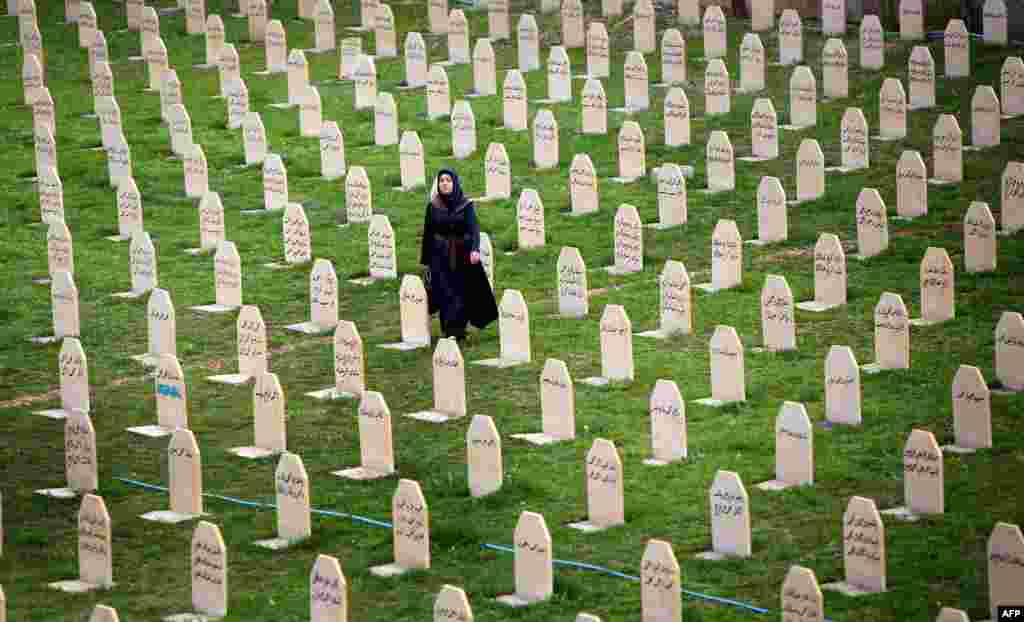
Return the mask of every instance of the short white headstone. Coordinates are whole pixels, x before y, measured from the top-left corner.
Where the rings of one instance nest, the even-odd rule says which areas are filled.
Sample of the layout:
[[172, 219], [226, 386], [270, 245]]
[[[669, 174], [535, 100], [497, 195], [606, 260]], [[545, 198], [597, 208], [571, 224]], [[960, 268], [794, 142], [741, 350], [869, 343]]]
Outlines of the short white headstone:
[[746, 93], [754, 93], [765, 89], [765, 67], [766, 63], [764, 47], [759, 36], [748, 32], [744, 37], [740, 47], [740, 84], [739, 91]]
[[863, 188], [859, 194], [856, 203], [856, 214], [858, 249], [858, 259], [867, 259], [885, 252], [889, 245], [888, 223], [886, 206], [878, 191], [873, 188]]
[[468, 482], [471, 496], [477, 498], [489, 495], [499, 491], [503, 480], [503, 469], [501, 445], [501, 439], [491, 417], [480, 415], [474, 415], [466, 434]]
[[580, 124], [582, 133], [592, 135], [607, 135], [607, 116], [608, 106], [606, 94], [600, 80], [593, 78], [587, 78], [581, 93], [581, 103]]
[[[849, 94], [849, 58], [845, 47], [841, 39], [830, 39], [825, 43], [822, 53], [822, 71], [823, 97], [827, 99], [835, 99], [846, 98]], [[833, 2], [836, 0], [824, 0], [824, 2]]]
[[596, 438], [586, 456], [585, 472], [587, 495], [587, 521], [570, 523], [570, 527], [589, 533], [624, 524], [625, 520], [624, 505], [624, 488], [622, 462], [615, 445], [610, 440]]
[[703, 28], [704, 56], [708, 60], [725, 57], [727, 53], [727, 24], [725, 16], [721, 8], [716, 5], [710, 5], [705, 10], [702, 21]]
[[345, 182], [345, 200], [347, 215], [347, 222], [351, 224], [369, 222], [373, 216], [372, 203], [372, 194], [370, 182], [364, 167], [360, 166], [354, 166], [349, 169]]
[[574, 247], [562, 247], [557, 263], [558, 314], [563, 317], [572, 317], [579, 318], [586, 317], [589, 312], [589, 292], [586, 266], [578, 249]]
[[946, 78], [962, 78], [970, 75], [970, 35], [964, 22], [959, 19], [951, 19], [944, 32], [945, 74]]
[[706, 149], [706, 174], [709, 193], [735, 190], [735, 163], [733, 147], [727, 133], [720, 130], [714, 130], [708, 139]]
[[758, 484], [760, 490], [777, 491], [796, 486], [813, 486], [814, 474], [813, 429], [803, 403], [785, 401], [779, 409], [775, 424], [775, 479]]
[[520, 17], [517, 27], [518, 55], [518, 70], [523, 73], [540, 69], [540, 35], [536, 19], [530, 14], [524, 14]]
[[785, 9], [780, 16], [778, 32], [779, 63], [784, 66], [794, 65], [803, 61], [803, 47], [802, 22], [796, 10], [792, 9]]
[[794, 301], [793, 294], [784, 276], [776, 275], [767, 275], [761, 291], [761, 320], [764, 349], [770, 352], [788, 351], [797, 350], [796, 339]]
[[646, 465], [659, 466], [687, 459], [688, 451], [685, 405], [675, 381], [658, 379], [649, 399], [649, 413], [651, 425], [651, 458], [644, 461]]
[[915, 46], [912, 51], [908, 63], [909, 105], [911, 110], [931, 108], [936, 105], [936, 77], [935, 64], [929, 48], [925, 46]]
[[825, 360], [825, 401], [826, 419], [831, 424], [860, 425], [862, 421], [861, 404], [860, 371], [851, 347], [832, 345]]
[[505, 130], [522, 131], [527, 130], [527, 94], [526, 85], [520, 72], [516, 70], [508, 70], [503, 85], [503, 126]]
[[381, 393], [374, 391], [363, 391], [358, 409], [361, 466], [334, 472], [338, 476], [358, 480], [388, 477], [395, 472], [392, 425], [390, 411]]
[[955, 292], [955, 273], [953, 265], [946, 250], [940, 247], [928, 247], [920, 265], [921, 319], [911, 320], [913, 325], [926, 325], [943, 322], [955, 318], [954, 300]]
[[707, 559], [721, 559], [731, 557], [747, 558], [751, 556], [751, 534], [749, 500], [747, 492], [738, 474], [732, 471], [718, 470], [709, 492], [712, 539], [712, 551], [698, 556]]
[[883, 28], [877, 15], [865, 15], [862, 20], [860, 28], [860, 65], [861, 69], [880, 70], [884, 65], [884, 54], [885, 48]]
[[917, 151], [908, 150], [903, 152], [897, 165], [897, 213], [901, 218], [910, 219], [926, 215], [928, 211], [928, 195], [927, 172], [923, 159]]
[[705, 115], [724, 115], [729, 113], [731, 109], [731, 82], [728, 70], [724, 62], [718, 58], [710, 60], [705, 71], [704, 80]]

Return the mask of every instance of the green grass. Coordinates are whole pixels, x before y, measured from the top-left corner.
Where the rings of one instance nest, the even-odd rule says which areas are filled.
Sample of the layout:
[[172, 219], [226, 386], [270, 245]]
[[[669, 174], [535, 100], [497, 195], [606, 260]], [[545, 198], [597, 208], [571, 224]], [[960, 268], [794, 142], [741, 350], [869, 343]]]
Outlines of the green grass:
[[[479, 207], [480, 220], [497, 248], [497, 289], [519, 288], [531, 307], [534, 363], [497, 373], [470, 365], [467, 380], [469, 413], [492, 415], [504, 439], [506, 485], [491, 498], [471, 499], [465, 473], [465, 423], [433, 426], [400, 417], [432, 403], [430, 352], [396, 353], [375, 347], [399, 335], [397, 281], [362, 289], [344, 281], [366, 273], [366, 226], [333, 227], [344, 183], [320, 181], [318, 143], [299, 136], [297, 113], [266, 108], [286, 97], [286, 78], [251, 76], [264, 66], [262, 47], [238, 45], [252, 108], [263, 114], [272, 151], [286, 156], [292, 197], [320, 205], [308, 210], [315, 256], [332, 260], [342, 281], [341, 316], [355, 321], [366, 344], [368, 385], [383, 392], [392, 413], [399, 475], [420, 481], [430, 506], [433, 568], [398, 579], [377, 579], [366, 568], [392, 560], [390, 531], [335, 517], [315, 516], [312, 540], [277, 554], [251, 546], [274, 532], [274, 514], [207, 499], [207, 508], [229, 544], [229, 620], [299, 620], [308, 618], [308, 573], [318, 552], [338, 556], [348, 577], [352, 620], [407, 621], [429, 619], [433, 597], [445, 582], [465, 587], [478, 620], [570, 620], [582, 609], [612, 620], [638, 619], [639, 585], [605, 575], [558, 566], [553, 600], [524, 610], [507, 610], [492, 599], [513, 589], [512, 556], [481, 549], [481, 543], [510, 544], [517, 517], [524, 508], [543, 513], [552, 532], [555, 555], [636, 575], [647, 538], [668, 539], [682, 564], [684, 588], [777, 609], [780, 583], [792, 563], [812, 567], [821, 582], [841, 579], [840, 518], [850, 495], [869, 496], [885, 509], [902, 500], [901, 448], [912, 427], [929, 429], [942, 444], [952, 440], [950, 383], [959, 364], [977, 365], [993, 380], [993, 329], [1002, 311], [1022, 309], [1022, 236], [999, 239], [999, 270], [985, 275], [964, 275], [961, 221], [971, 200], [987, 200], [999, 218], [999, 179], [1006, 162], [1022, 155], [1021, 121], [1004, 122], [1001, 147], [966, 155], [963, 185], [930, 189], [929, 214], [910, 223], [890, 221], [891, 250], [864, 263], [849, 262], [849, 304], [824, 314], [797, 313], [799, 353], [747, 355], [747, 403], [721, 411], [688, 405], [690, 461], [657, 470], [641, 465], [649, 450], [648, 397], [658, 377], [676, 380], [687, 402], [709, 395], [708, 340], [717, 323], [734, 325], [748, 349], [760, 344], [759, 293], [766, 274], [785, 274], [797, 301], [814, 295], [810, 251], [820, 231], [855, 241], [855, 198], [863, 186], [875, 186], [895, 214], [895, 163], [904, 148], [918, 149], [931, 167], [931, 129], [939, 112], [955, 113], [970, 137], [969, 99], [977, 84], [997, 84], [1004, 51], [975, 45], [971, 79], [938, 81], [938, 108], [911, 113], [907, 141], [872, 144], [870, 171], [828, 177], [826, 197], [789, 210], [789, 242], [761, 249], [744, 248], [744, 287], [710, 297], [694, 291], [694, 333], [664, 342], [635, 339], [636, 382], [603, 390], [577, 385], [577, 440], [539, 449], [508, 437], [540, 428], [538, 378], [546, 357], [563, 358], [575, 380], [600, 373], [597, 320], [605, 303], [624, 304], [637, 332], [657, 324], [657, 274], [666, 259], [682, 260], [697, 283], [710, 269], [710, 233], [718, 218], [734, 218], [745, 238], [756, 237], [755, 191], [761, 175], [776, 175], [793, 194], [795, 153], [801, 137], [817, 137], [831, 165], [838, 162], [840, 120], [846, 106], [861, 106], [872, 128], [878, 125], [878, 92], [884, 75], [905, 78], [910, 45], [892, 39], [881, 73], [857, 70], [855, 28], [850, 28], [851, 98], [821, 105], [816, 129], [782, 135], [780, 159], [764, 164], [737, 163], [737, 191], [709, 197], [694, 191], [705, 186], [704, 142], [712, 129], [728, 129], [738, 156], [749, 154], [749, 116], [754, 96], [735, 96], [729, 116], [705, 119], [698, 89], [688, 89], [694, 117], [692, 146], [667, 149], [660, 116], [663, 90], [652, 90], [652, 110], [635, 116], [646, 132], [648, 167], [670, 162], [694, 165], [687, 226], [664, 232], [645, 231], [645, 271], [625, 278], [591, 271], [591, 316], [587, 321], [553, 320], [556, 257], [562, 245], [578, 246], [591, 270], [611, 264], [613, 211], [624, 201], [636, 205], [645, 223], [657, 220], [655, 184], [602, 184], [600, 213], [568, 219], [567, 169], [574, 153], [589, 152], [603, 180], [617, 173], [614, 138], [624, 117], [609, 116], [609, 137], [579, 137], [577, 104], [553, 107], [561, 129], [560, 170], [533, 171], [530, 136], [495, 131], [501, 120], [500, 98], [472, 99], [480, 148], [469, 161], [453, 162], [449, 125], [425, 121], [425, 96], [395, 91], [404, 73], [401, 59], [377, 62], [380, 90], [396, 93], [401, 128], [418, 130], [431, 170], [455, 164], [470, 195], [483, 193], [483, 157], [490, 140], [504, 141], [514, 168], [513, 199]], [[11, 46], [0, 61], [1, 186], [6, 196], [0, 279], [5, 295], [0, 317], [0, 451], [6, 539], [0, 570], [11, 620], [83, 619], [96, 601], [116, 606], [124, 620], [150, 619], [189, 608], [188, 526], [154, 526], [137, 515], [167, 506], [166, 496], [119, 483], [115, 476], [165, 483], [164, 441], [142, 440], [123, 429], [155, 421], [152, 382], [129, 357], [146, 349], [145, 302], [109, 298], [128, 287], [128, 245], [104, 241], [117, 227], [103, 153], [86, 150], [98, 143], [85, 57], [57, 2], [37, 2], [48, 59], [47, 83], [56, 101], [60, 168], [68, 220], [74, 239], [84, 347], [89, 357], [102, 493], [113, 517], [115, 589], [101, 595], [69, 596], [48, 590], [47, 582], [76, 576], [75, 503], [35, 497], [31, 490], [63, 482], [62, 425], [29, 413], [56, 403], [58, 346], [33, 346], [25, 337], [48, 332], [50, 292], [30, 279], [46, 272], [45, 228], [28, 224], [38, 220], [30, 113], [22, 104], [20, 52]], [[205, 57], [203, 37], [184, 37], [184, 17], [162, 17], [160, 26], [210, 169], [210, 187], [224, 198], [228, 235], [242, 254], [246, 302], [260, 305], [274, 352], [270, 364], [288, 394], [288, 445], [306, 462], [315, 507], [387, 520], [396, 479], [354, 483], [329, 474], [359, 461], [354, 404], [318, 403], [302, 395], [331, 383], [331, 340], [284, 332], [284, 325], [308, 318], [307, 270], [271, 271], [260, 264], [282, 257], [279, 218], [243, 218], [238, 211], [262, 205], [260, 170], [242, 168], [241, 133], [227, 130], [215, 72], [192, 69]], [[213, 301], [212, 259], [182, 253], [198, 241], [197, 211], [184, 201], [181, 162], [168, 161], [169, 143], [156, 94], [147, 94], [144, 64], [126, 62], [139, 48], [138, 34], [126, 32], [122, 5], [98, 3], [148, 229], [158, 250], [160, 286], [170, 290], [178, 315], [178, 353], [189, 384], [191, 426], [203, 451], [205, 491], [272, 503], [274, 460], [253, 463], [229, 456], [226, 449], [252, 442], [251, 389], [210, 384], [204, 376], [235, 367], [234, 317], [197, 315], [187, 307]], [[993, 396], [994, 450], [945, 458], [947, 514], [910, 525], [887, 522], [889, 593], [854, 600], [826, 592], [826, 615], [836, 621], [931, 619], [942, 605], [966, 609], [974, 620], [987, 618], [985, 542], [996, 521], [1022, 523], [1022, 397]], [[919, 315], [918, 266], [927, 246], [944, 246], [957, 268], [957, 320], [913, 331], [911, 370], [862, 377], [864, 426], [816, 432], [816, 485], [773, 495], [752, 488], [773, 475], [773, 425], [782, 400], [802, 401], [815, 421], [823, 420], [823, 360], [830, 344], [850, 345], [861, 363], [872, 361], [872, 310], [883, 290], [900, 293], [913, 316]], [[351, 84], [322, 85], [325, 119], [338, 121], [345, 135], [348, 163], [367, 167], [377, 213], [387, 214], [397, 234], [399, 270], [416, 272], [425, 192], [398, 192], [398, 148], [372, 148], [372, 113], [354, 111]], [[753, 558], [711, 564], [692, 557], [710, 546], [707, 489], [717, 469], [737, 470], [751, 492]], [[595, 437], [613, 439], [624, 461], [627, 525], [588, 536], [563, 526], [585, 515], [583, 457]], [[545, 204], [548, 246], [511, 257], [501, 252], [516, 248], [514, 203], [523, 188], [536, 188]], [[628, 21], [612, 20], [613, 77], [605, 83], [610, 107], [623, 105], [621, 65], [633, 37]], [[285, 22], [290, 47], [312, 48], [313, 25], [294, 21], [294, 2], [280, 2], [272, 14]], [[684, 616], [689, 621], [748, 619], [748, 612], [686, 598]], [[785, 123], [789, 69], [769, 66], [767, 91]], [[399, 35], [426, 28], [425, 3], [396, 7]], [[467, 361], [497, 356], [497, 332], [491, 327], [463, 352]], [[309, 56], [315, 82], [337, 76], [337, 55]], [[228, 41], [240, 43], [247, 26], [213, 0], [208, 9], [224, 16]], [[448, 68], [454, 102], [472, 87], [471, 67]], [[700, 37], [687, 36], [690, 80], [702, 79]], [[805, 53], [820, 80], [821, 37], [806, 31]], [[742, 25], [731, 23], [728, 66], [736, 80]], [[545, 47], [558, 40], [557, 18], [538, 15]], [[515, 44], [495, 45], [500, 70], [515, 66]], [[547, 93], [543, 71], [526, 75], [532, 100]], [[427, 38], [431, 61], [446, 58], [444, 39]], [[16, 19], [0, 19], [0, 40], [16, 40]], [[357, 22], [349, 4], [337, 8], [339, 29]], [[486, 15], [469, 13], [473, 36], [486, 33]], [[652, 84], [660, 77], [660, 56], [647, 56]], [[762, 36], [769, 61], [777, 58], [775, 36]], [[582, 49], [569, 52], [578, 74], [585, 65]], [[942, 46], [931, 48], [942, 76]], [[515, 1], [513, 20], [527, 8]]]

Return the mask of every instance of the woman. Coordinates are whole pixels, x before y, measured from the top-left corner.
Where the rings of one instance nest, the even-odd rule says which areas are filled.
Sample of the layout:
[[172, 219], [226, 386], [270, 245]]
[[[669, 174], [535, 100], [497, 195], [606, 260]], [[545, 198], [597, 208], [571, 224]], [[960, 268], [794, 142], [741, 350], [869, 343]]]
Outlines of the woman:
[[437, 193], [426, 206], [420, 263], [429, 269], [429, 302], [431, 314], [439, 310], [442, 329], [446, 337], [452, 337], [463, 342], [468, 322], [481, 330], [498, 317], [497, 306], [481, 261], [480, 250], [480, 232], [473, 203], [464, 196], [457, 174], [452, 170], [444, 169], [437, 173]]

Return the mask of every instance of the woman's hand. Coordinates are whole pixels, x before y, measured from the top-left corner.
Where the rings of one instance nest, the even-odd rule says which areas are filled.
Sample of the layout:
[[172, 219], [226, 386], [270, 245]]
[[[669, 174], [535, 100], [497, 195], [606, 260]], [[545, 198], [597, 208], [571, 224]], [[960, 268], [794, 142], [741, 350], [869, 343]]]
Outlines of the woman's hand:
[[481, 257], [479, 251], [472, 251], [469, 256], [470, 264], [479, 264]]

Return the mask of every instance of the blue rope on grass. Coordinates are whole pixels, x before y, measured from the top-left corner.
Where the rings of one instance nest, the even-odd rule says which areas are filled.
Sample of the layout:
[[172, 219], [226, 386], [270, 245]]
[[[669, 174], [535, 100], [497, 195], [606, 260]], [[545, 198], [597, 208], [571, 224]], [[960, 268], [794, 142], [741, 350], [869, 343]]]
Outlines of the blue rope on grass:
[[[762, 615], [772, 613], [770, 610], [739, 601], [683, 589], [682, 593], [688, 597], [734, 607]], [[623, 573], [597, 565], [569, 560], [554, 559], [553, 563], [557, 565], [603, 573], [615, 577], [636, 582], [641, 581], [640, 577]], [[392, 528], [391, 523], [352, 514], [312, 508], [311, 513], [320, 515], [343, 518], [382, 528]], [[277, 509], [275, 504], [250, 501], [228, 496], [204, 492], [202, 496], [257, 509]], [[154, 491], [167, 492], [169, 488], [123, 477], [114, 477], [115, 480], [134, 486]], [[507, 546], [485, 543], [480, 548], [514, 554], [514, 549]], [[826, 617], [822, 622], [833, 622]]]

